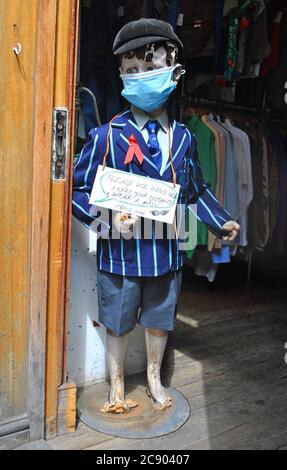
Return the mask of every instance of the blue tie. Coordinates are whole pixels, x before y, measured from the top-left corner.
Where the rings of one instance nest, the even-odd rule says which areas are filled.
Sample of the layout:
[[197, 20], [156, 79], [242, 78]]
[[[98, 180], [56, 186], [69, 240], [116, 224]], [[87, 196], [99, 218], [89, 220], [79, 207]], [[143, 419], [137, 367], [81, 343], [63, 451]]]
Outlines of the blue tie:
[[160, 126], [158, 122], [159, 121], [153, 121], [149, 120], [145, 126], [147, 128], [149, 135], [148, 144], [147, 142], [152, 158], [152, 160], [155, 164], [159, 172], [161, 171], [162, 161], [162, 153], [159, 144], [157, 136], [158, 131]]

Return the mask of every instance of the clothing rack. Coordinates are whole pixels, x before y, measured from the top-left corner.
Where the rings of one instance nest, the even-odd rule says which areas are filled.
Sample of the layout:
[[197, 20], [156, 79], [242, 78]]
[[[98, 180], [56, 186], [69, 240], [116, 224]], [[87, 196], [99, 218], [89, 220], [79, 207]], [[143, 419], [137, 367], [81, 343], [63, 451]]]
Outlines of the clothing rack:
[[[198, 107], [215, 108], [222, 111], [236, 111], [240, 113], [253, 114], [259, 115], [266, 118], [272, 118], [272, 121], [276, 123], [281, 124], [287, 125], [287, 105], [285, 110], [286, 115], [284, 115], [284, 111], [273, 110], [268, 108], [259, 108], [253, 107], [243, 106], [233, 103], [203, 98], [198, 98], [186, 95], [184, 95], [179, 98], [179, 105], [182, 110], [187, 107]], [[277, 118], [276, 115], [278, 113], [283, 114], [285, 118]]]
[[[260, 108], [243, 106], [233, 103], [232, 103], [210, 99], [194, 97], [182, 94], [182, 95], [179, 99], [179, 107], [180, 105], [181, 117], [183, 114], [183, 109], [187, 107], [214, 108], [219, 111], [235, 111], [239, 113], [259, 116], [264, 118], [271, 119], [273, 123], [282, 124], [287, 126], [287, 112], [285, 116], [283, 113], [285, 119], [281, 119], [276, 117], [276, 113], [280, 112], [281, 117], [282, 115], [282, 110], [278, 111], [267, 108]], [[247, 288], [250, 284], [251, 278], [254, 253], [251, 248], [248, 255], [247, 266], [248, 264], [247, 273]]]

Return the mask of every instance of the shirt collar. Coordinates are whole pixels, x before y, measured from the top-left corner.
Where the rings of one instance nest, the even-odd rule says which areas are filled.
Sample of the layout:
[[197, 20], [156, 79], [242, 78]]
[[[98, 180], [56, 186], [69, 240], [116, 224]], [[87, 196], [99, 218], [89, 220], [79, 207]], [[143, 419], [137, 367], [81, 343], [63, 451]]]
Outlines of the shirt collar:
[[[142, 110], [132, 105], [131, 107], [131, 111], [133, 115], [137, 125], [141, 131], [142, 131], [148, 121], [151, 120], [152, 118]], [[169, 124], [168, 115], [166, 110], [163, 110], [161, 114], [155, 119], [152, 120], [154, 120], [158, 121], [161, 127], [165, 133], [167, 133], [169, 128]]]

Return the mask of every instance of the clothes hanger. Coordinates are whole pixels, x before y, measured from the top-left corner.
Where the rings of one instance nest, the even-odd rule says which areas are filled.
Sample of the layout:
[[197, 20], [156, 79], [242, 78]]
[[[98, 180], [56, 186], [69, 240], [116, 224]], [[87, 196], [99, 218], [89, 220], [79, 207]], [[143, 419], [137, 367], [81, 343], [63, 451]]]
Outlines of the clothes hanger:
[[95, 0], [82, 0], [83, 4], [84, 7], [89, 8], [90, 8], [92, 4], [94, 1]]

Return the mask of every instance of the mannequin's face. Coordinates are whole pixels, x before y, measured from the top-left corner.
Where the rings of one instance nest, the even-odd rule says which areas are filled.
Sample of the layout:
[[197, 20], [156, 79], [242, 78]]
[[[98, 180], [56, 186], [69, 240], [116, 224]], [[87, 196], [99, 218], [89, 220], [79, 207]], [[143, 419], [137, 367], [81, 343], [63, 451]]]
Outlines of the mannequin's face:
[[178, 82], [180, 78], [182, 69], [182, 65], [176, 63], [177, 52], [177, 47], [171, 43], [167, 43], [164, 45], [161, 43], [153, 43], [146, 46], [124, 53], [121, 60], [120, 72], [123, 74], [136, 73], [140, 73], [172, 66], [175, 68], [173, 74], [173, 81]]

